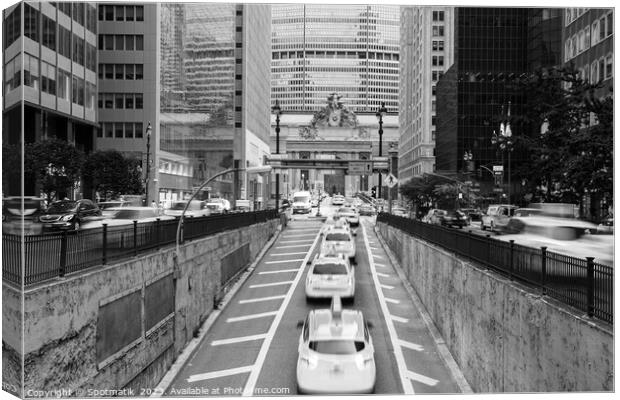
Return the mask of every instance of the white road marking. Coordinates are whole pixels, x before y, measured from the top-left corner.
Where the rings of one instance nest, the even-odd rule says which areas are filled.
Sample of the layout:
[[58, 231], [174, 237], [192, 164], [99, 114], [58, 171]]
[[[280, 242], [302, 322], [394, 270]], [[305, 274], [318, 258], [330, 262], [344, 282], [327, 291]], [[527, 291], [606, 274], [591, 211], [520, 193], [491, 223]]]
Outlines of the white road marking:
[[393, 299], [389, 298], [387, 298], [386, 296], [385, 301], [393, 304], [400, 304], [400, 301], [398, 300]]
[[312, 243], [312, 240], [307, 240], [307, 239], [305, 240], [285, 240], [278, 242], [281, 243]]
[[193, 382], [197, 381], [217, 378], [227, 376], [240, 374], [250, 372], [254, 366], [246, 366], [242, 367], [230, 369], [211, 372], [207, 373], [192, 375], [187, 379], [187, 382]]
[[400, 317], [393, 315], [391, 315], [391, 319], [394, 321], [399, 322], [404, 324], [408, 323], [409, 320], [405, 318]]
[[263, 271], [258, 273], [259, 275], [274, 274], [290, 272], [295, 272], [299, 270], [296, 268], [294, 269], [277, 270], [273, 271]]
[[384, 268], [387, 267], [385, 264], [375, 263], [375, 266]]
[[[402, 386], [405, 394], [414, 394], [415, 392], [412, 384], [406, 373], [408, 372], [402, 349], [398, 344], [398, 339], [393, 321], [390, 317], [389, 309], [388, 309], [385, 298], [381, 290], [377, 271], [375, 267], [373, 258], [369, 256], [369, 262], [375, 288], [386, 324], [391, 343], [394, 349], [394, 355], [396, 360]], [[365, 245], [366, 245], [367, 251], [370, 254], [368, 239], [365, 227], [362, 227]]]
[[242, 395], [247, 396], [253, 395], [256, 384], [271, 345], [273, 339], [284, 314], [292, 298], [294, 292], [306, 268], [306, 264], [318, 242], [321, 235], [317, 234], [310, 250], [300, 265], [299, 270], [280, 307], [275, 317], [267, 334], [267, 338], [263, 342], [263, 343], [247, 381]]
[[376, 272], [377, 275], [383, 277], [390, 277], [390, 275], [388, 274], [383, 273], [379, 272]]
[[281, 256], [296, 255], [305, 254], [308, 252], [291, 252], [287, 253], [278, 253], [272, 254], [269, 256]]
[[308, 244], [293, 245], [281, 246], [277, 246], [274, 248], [278, 249], [291, 248], [303, 247], [310, 246], [309, 242]]
[[439, 381], [435, 379], [419, 374], [409, 371], [407, 371], [406, 375], [408, 379], [409, 379], [423, 383], [430, 386], [435, 386]]
[[379, 248], [371, 246], [369, 247], [373, 250], [379, 250]]
[[389, 290], [394, 289], [394, 286], [387, 285], [381, 284], [381, 286], [380, 284], [381, 288]]
[[275, 282], [263, 284], [258, 284], [250, 285], [249, 288], [260, 288], [267, 287], [284, 285], [288, 285], [294, 282], [295, 281], [285, 281], [281, 282]]
[[380, 255], [377, 255], [373, 254], [373, 257], [383, 259], [384, 257]]
[[274, 264], [281, 263], [294, 262], [301, 261], [304, 259], [289, 259], [291, 260], [286, 260], [274, 261], [264, 262], [267, 264]]
[[317, 230], [317, 228], [294, 228], [287, 231], [292, 232], [300, 232], [311, 231], [316, 232]]
[[273, 296], [258, 298], [242, 300], [239, 301], [239, 304], [247, 304], [261, 302], [285, 298], [285, 295], [275, 295], [277, 296]]
[[423, 346], [413, 343], [403, 340], [399, 340], [399, 342], [398, 342], [401, 347], [403, 347], [416, 351], [422, 351], [424, 350]]
[[266, 338], [266, 334], [257, 334], [259, 335], [255, 335], [240, 337], [226, 339], [216, 340], [212, 342], [211, 341], [211, 346], [217, 346], [229, 344], [239, 343], [249, 341], [261, 340]]
[[308, 234], [287, 234], [286, 236], [287, 238], [294, 237], [306, 237], [313, 236], [316, 234], [314, 233], [310, 233]]
[[269, 312], [260, 313], [254, 314], [246, 315], [238, 317], [232, 317], [227, 319], [226, 322], [230, 323], [231, 322], [236, 322], [254, 319], [262, 318], [276, 315], [278, 311], [271, 311]]

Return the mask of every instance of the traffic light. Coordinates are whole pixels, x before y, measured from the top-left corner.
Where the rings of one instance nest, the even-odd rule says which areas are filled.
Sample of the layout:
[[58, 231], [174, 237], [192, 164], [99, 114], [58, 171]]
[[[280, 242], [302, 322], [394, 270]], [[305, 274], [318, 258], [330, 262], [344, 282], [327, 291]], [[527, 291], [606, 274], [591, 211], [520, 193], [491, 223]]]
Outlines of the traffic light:
[[372, 198], [376, 198], [376, 186], [373, 186], [371, 190], [371, 196]]

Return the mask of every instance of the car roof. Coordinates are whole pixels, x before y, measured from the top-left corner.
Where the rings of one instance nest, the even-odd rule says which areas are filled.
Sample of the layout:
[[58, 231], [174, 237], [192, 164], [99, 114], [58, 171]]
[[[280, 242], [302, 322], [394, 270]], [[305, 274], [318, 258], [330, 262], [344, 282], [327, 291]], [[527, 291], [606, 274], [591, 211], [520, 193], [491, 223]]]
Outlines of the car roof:
[[136, 206], [129, 206], [127, 207], [112, 207], [107, 209], [106, 211], [132, 211], [149, 210], [154, 212], [158, 212], [158, 209], [152, 207]]
[[309, 313], [309, 340], [347, 339], [364, 341], [364, 321], [362, 312], [357, 310], [342, 309], [341, 301], [339, 297], [335, 297], [332, 301], [332, 306], [328, 309], [320, 309], [314, 310]]

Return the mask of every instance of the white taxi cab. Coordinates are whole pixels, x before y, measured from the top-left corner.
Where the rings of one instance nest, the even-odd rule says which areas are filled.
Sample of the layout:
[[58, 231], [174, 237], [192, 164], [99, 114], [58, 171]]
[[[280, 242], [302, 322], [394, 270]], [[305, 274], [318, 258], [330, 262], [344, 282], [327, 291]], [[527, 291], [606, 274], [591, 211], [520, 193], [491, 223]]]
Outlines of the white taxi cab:
[[356, 246], [354, 238], [355, 233], [352, 233], [350, 228], [347, 224], [337, 221], [335, 225], [327, 227], [323, 233], [323, 239], [321, 247], [321, 254], [326, 254], [334, 252], [345, 255], [353, 262], [355, 262], [356, 254]]
[[349, 301], [353, 300], [355, 292], [355, 273], [347, 257], [343, 254], [337, 254], [333, 252], [328, 254], [317, 255], [313, 262], [307, 262], [311, 265], [306, 278], [305, 292], [307, 300], [322, 298], [331, 298], [334, 296], [339, 296]]
[[296, 373], [298, 392], [303, 393], [336, 394], [352, 394], [373, 393], [376, 380], [376, 369], [372, 339], [362, 312], [358, 310], [343, 310], [340, 298], [336, 296], [332, 301], [331, 309], [317, 309], [310, 312], [304, 322], [297, 325], [303, 327], [298, 346], [298, 359]]

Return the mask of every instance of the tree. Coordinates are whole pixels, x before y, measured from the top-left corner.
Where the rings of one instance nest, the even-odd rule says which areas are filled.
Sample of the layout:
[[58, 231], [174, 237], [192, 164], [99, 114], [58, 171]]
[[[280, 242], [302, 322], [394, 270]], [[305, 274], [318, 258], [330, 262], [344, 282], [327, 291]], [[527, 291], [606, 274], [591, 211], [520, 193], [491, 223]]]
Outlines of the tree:
[[20, 181], [21, 183], [22, 160], [21, 155], [22, 151], [19, 145], [3, 143], [2, 152], [2, 166], [3, 191], [6, 196], [7, 192], [11, 192], [11, 188], [13, 188], [13, 192], [17, 186], [21, 186]]
[[424, 207], [434, 203], [437, 201], [438, 195], [434, 191], [436, 186], [442, 183], [445, 180], [440, 177], [428, 174], [424, 174], [421, 176], [415, 177], [400, 186], [399, 191], [404, 196], [417, 207]]
[[24, 145], [24, 172], [25, 176], [34, 178], [40, 189], [45, 194], [47, 202], [50, 202], [60, 195], [64, 195], [68, 191], [74, 189], [79, 182], [82, 167], [84, 159], [84, 153], [71, 144], [56, 138], [52, 138]]
[[[577, 71], [570, 67], [561, 69], [539, 70], [518, 82], [518, 88], [528, 95], [523, 114], [515, 117], [513, 124], [520, 126], [514, 131], [532, 132], [532, 134], [519, 137], [519, 144], [529, 156], [528, 162], [515, 172], [525, 180], [526, 187], [536, 201], [579, 203], [586, 194], [601, 193], [610, 197], [613, 192], [613, 99], [609, 92], [600, 98], [601, 85], [588, 83], [581, 79]], [[596, 124], [590, 124], [592, 119], [598, 120]], [[540, 129], [544, 125], [546, 129]]]
[[115, 150], [107, 150], [105, 151], [96, 151], [87, 156], [84, 165], [84, 179], [91, 180], [93, 189], [102, 197], [106, 199], [111, 199], [116, 198], [122, 194], [141, 194], [143, 191], [143, 185], [140, 170], [138, 167], [138, 160], [127, 158], [121, 153]]

